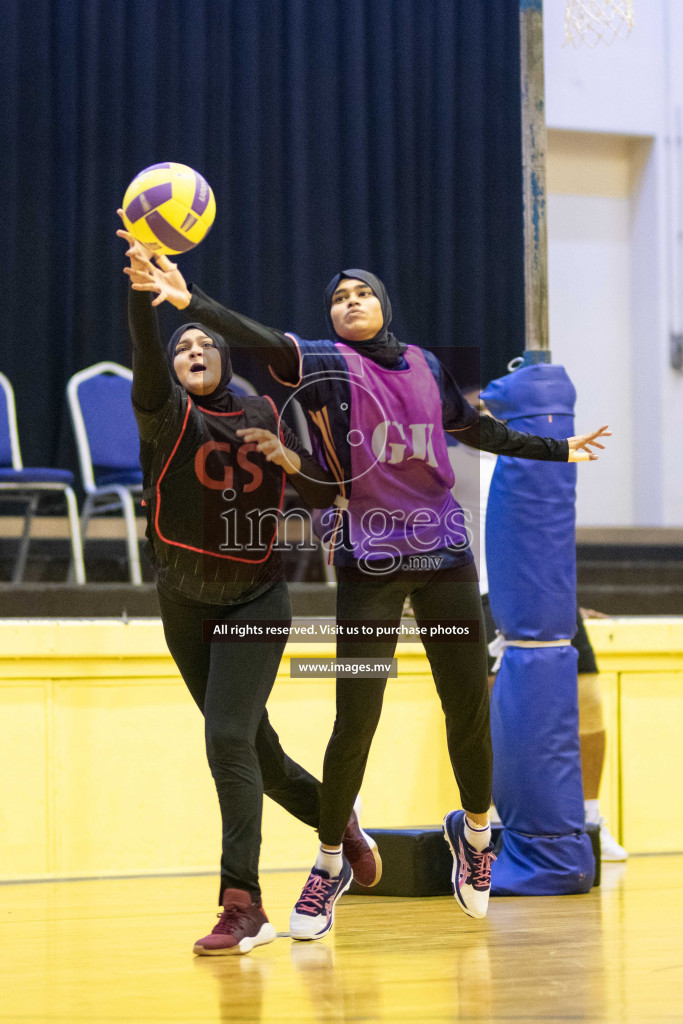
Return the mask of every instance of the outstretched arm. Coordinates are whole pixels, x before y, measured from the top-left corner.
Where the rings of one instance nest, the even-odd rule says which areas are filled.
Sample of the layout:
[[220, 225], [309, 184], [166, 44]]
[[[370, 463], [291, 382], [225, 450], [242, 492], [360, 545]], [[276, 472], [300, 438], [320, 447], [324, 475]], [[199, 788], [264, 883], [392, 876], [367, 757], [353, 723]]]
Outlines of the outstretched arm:
[[458, 441], [470, 447], [495, 454], [534, 460], [571, 462], [596, 460], [598, 456], [591, 449], [605, 447], [598, 439], [611, 436], [611, 432], [604, 426], [593, 432], [560, 440], [517, 431], [491, 416], [482, 412], [469, 403], [449, 371], [442, 364], [438, 364], [438, 382], [442, 405], [443, 427]]
[[300, 378], [300, 356], [296, 343], [285, 334], [226, 308], [204, 293], [194, 284], [190, 289], [176, 264], [163, 255], [156, 253], [131, 270], [131, 283], [134, 290], [156, 293], [151, 305], [157, 306], [166, 301], [180, 310], [186, 310], [189, 319], [199, 322], [223, 335], [232, 348], [243, 347], [252, 355], [271, 366], [278, 378], [288, 383], [297, 384]]
[[470, 422], [463, 426], [444, 423], [444, 428], [458, 441], [470, 447], [500, 455], [534, 460], [568, 462], [569, 449], [567, 441], [533, 435], [514, 430], [500, 421], [479, 413], [468, 405], [470, 412]]
[[471, 447], [500, 455], [534, 460], [570, 462], [589, 461], [597, 460], [598, 456], [591, 448], [605, 448], [598, 438], [611, 436], [611, 432], [604, 426], [593, 432], [558, 440], [517, 431], [488, 415], [482, 415], [471, 409], [476, 416], [466, 427], [455, 427], [444, 424], [445, 429], [457, 440]]
[[[160, 342], [157, 315], [146, 295], [137, 293], [131, 287], [128, 298], [128, 317], [132, 348], [133, 379], [132, 394], [134, 405], [143, 412], [154, 412], [161, 408], [168, 399], [172, 391], [172, 385], [164, 353]], [[147, 250], [126, 231], [120, 230], [116, 233], [128, 242], [129, 247], [126, 253], [130, 261], [130, 266], [123, 269], [131, 281], [147, 261]]]

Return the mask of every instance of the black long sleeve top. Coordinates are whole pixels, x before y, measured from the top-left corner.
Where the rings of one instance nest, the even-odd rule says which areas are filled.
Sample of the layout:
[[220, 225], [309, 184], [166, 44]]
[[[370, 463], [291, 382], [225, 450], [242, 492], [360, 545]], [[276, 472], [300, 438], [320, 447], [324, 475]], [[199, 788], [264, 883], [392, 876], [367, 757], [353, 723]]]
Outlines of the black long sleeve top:
[[[569, 452], [567, 441], [533, 435], [517, 431], [487, 415], [483, 415], [466, 401], [460, 389], [447, 372], [430, 353], [426, 353], [439, 376], [438, 383], [442, 401], [443, 427], [460, 442], [470, 447], [500, 455], [547, 461], [567, 461]], [[227, 308], [208, 296], [196, 285], [191, 286], [191, 301], [187, 311], [190, 316], [222, 334], [232, 347], [244, 347], [255, 357], [270, 366], [273, 372], [282, 382], [295, 386], [301, 379], [301, 359], [300, 346], [291, 335], [266, 326]]]

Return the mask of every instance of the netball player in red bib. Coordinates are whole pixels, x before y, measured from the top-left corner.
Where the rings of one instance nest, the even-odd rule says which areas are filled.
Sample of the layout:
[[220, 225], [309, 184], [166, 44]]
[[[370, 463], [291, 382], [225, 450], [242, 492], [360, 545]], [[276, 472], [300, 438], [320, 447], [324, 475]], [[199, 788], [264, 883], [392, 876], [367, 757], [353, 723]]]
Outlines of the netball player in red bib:
[[[320, 783], [284, 753], [265, 709], [287, 638], [267, 642], [259, 638], [239, 639], [261, 622], [291, 623], [291, 608], [280, 560], [273, 544], [286, 476], [304, 500], [315, 507], [327, 507], [339, 492], [335, 480], [279, 421], [271, 399], [239, 396], [228, 387], [232, 374], [230, 351], [222, 335], [197, 320], [183, 325], [172, 335], [165, 352], [160, 343], [156, 314], [147, 295], [129, 290], [129, 323], [133, 346], [132, 400], [139, 430], [150, 548], [155, 568], [165, 639], [184, 681], [205, 718], [207, 758], [217, 787], [223, 827], [220, 900], [223, 909], [214, 931], [197, 942], [193, 950], [202, 956], [244, 953], [277, 937], [261, 905], [258, 869], [263, 791], [295, 816], [315, 828], [319, 825]], [[348, 817], [345, 839], [347, 852], [361, 878], [374, 881], [375, 859], [353, 812]], [[146, 252], [125, 232], [118, 232], [129, 242], [130, 275], [146, 263]]]

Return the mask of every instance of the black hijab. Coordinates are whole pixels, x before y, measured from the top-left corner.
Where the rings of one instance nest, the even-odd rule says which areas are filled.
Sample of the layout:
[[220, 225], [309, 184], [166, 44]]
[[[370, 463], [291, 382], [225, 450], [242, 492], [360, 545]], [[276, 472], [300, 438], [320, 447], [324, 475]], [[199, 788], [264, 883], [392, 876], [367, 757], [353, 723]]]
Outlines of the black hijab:
[[167, 345], [167, 360], [174, 383], [180, 384], [174, 369], [174, 360], [176, 347], [183, 334], [188, 330], [194, 328], [198, 329], [213, 341], [220, 354], [221, 362], [221, 378], [215, 390], [207, 395], [192, 396], [202, 407], [218, 411], [233, 405], [234, 394], [228, 390], [228, 385], [233, 375], [229, 346], [223, 336], [209, 329], [199, 322], [191, 322], [183, 325], [174, 332]]
[[[325, 292], [325, 309], [328, 326], [334, 338], [383, 366], [389, 368], [395, 367], [401, 360], [407, 346], [401, 342], [388, 330], [392, 319], [392, 309], [386, 288], [380, 279], [370, 272], [355, 267], [338, 273], [329, 283]], [[373, 338], [359, 342], [350, 341], [337, 335], [333, 326], [330, 312], [332, 296], [342, 279], [357, 279], [368, 285], [379, 300], [383, 316], [383, 326]]]

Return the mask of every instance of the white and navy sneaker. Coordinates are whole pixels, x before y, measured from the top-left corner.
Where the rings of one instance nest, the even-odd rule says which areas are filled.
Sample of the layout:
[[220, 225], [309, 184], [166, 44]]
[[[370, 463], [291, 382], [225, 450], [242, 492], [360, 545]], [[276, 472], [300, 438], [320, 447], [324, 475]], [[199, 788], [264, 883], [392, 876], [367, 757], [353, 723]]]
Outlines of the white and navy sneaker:
[[327, 872], [314, 867], [290, 916], [290, 934], [293, 939], [305, 941], [319, 939], [328, 933], [333, 926], [335, 904], [348, 889], [353, 879], [353, 872], [347, 860], [343, 857], [341, 874], [332, 879]]
[[466, 841], [464, 832], [465, 812], [460, 810], [449, 812], [445, 817], [443, 823], [444, 836], [451, 850], [454, 863], [452, 875], [452, 881], [455, 899], [466, 915], [475, 918], [484, 918], [487, 912], [491, 883], [491, 864], [496, 858], [491, 845], [479, 852]]

